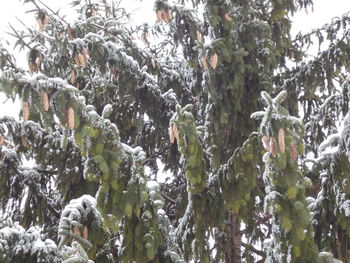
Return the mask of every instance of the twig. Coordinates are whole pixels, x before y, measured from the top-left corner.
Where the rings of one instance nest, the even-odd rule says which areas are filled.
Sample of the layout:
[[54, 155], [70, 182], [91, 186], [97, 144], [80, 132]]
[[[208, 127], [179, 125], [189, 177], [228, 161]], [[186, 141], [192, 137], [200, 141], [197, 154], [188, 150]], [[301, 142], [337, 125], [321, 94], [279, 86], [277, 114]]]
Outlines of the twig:
[[31, 50], [32, 49], [23, 39], [12, 26], [9, 22], [8, 24], [10, 27], [14, 32], [18, 38], [22, 40], [23, 44]]
[[249, 244], [247, 244], [243, 242], [241, 242], [242, 246], [247, 249], [264, 258], [266, 257], [265, 253], [264, 252], [257, 249], [253, 246]]
[[65, 23], [68, 24], [65, 20], [65, 19], [60, 16], [59, 13], [54, 11], [48, 6], [40, 0], [36, 0], [39, 2], [46, 8], [55, 15], [59, 18]]
[[161, 191], [161, 195], [168, 201], [174, 204], [176, 203], [176, 201], [164, 193], [162, 192]]
[[10, 60], [9, 56], [6, 56], [6, 61], [8, 61], [10, 65], [13, 69], [18, 70], [18, 69], [11, 59]]

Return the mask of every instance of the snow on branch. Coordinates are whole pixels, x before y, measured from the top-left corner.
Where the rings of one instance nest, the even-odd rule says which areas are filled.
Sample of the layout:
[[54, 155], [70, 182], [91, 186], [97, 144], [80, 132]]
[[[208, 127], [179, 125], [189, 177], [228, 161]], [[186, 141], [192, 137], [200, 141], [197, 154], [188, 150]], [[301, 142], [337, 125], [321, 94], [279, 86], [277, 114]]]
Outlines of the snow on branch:
[[20, 225], [16, 221], [13, 225], [4, 227], [0, 229], [0, 258], [1, 262], [17, 262], [18, 259], [25, 257], [35, 258], [35, 262], [48, 263], [57, 263], [61, 262], [57, 255], [57, 247], [55, 243], [50, 239], [43, 240], [42, 235], [36, 227], [30, 227], [27, 231]]

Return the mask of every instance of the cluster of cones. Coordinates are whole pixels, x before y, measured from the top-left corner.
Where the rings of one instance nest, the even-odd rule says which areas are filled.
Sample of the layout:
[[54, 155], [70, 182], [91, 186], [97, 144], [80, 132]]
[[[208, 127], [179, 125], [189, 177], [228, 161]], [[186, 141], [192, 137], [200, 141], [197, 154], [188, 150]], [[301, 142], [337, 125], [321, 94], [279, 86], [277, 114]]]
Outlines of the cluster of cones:
[[[69, 130], [70, 129], [74, 129], [75, 125], [74, 109], [71, 107], [67, 108], [66, 117], [62, 124], [64, 124], [68, 123]], [[24, 101], [22, 104], [22, 116], [24, 121], [27, 121], [29, 118], [30, 110], [30, 106], [28, 101]], [[41, 98], [43, 105], [44, 110], [47, 111], [48, 111], [49, 107], [49, 100], [48, 95], [46, 92], [42, 92], [41, 94]]]
[[[278, 149], [280, 153], [284, 154], [286, 150], [285, 141], [285, 132], [283, 128], [280, 128], [278, 134], [278, 142], [274, 136], [270, 137], [266, 135], [263, 135], [262, 138], [263, 148], [264, 146], [265, 151], [270, 152], [273, 158], [277, 156], [276, 155], [278, 151]], [[291, 142], [289, 146], [290, 156], [292, 160], [297, 160], [298, 154], [295, 145]]]
[[179, 132], [176, 124], [173, 124], [168, 128], [168, 132], [170, 143], [173, 144], [175, 143], [175, 140], [179, 140]]
[[167, 9], [169, 10], [159, 10], [156, 12], [157, 18], [157, 22], [162, 22], [164, 21], [166, 23], [170, 23], [172, 20], [173, 19], [171, 10]]

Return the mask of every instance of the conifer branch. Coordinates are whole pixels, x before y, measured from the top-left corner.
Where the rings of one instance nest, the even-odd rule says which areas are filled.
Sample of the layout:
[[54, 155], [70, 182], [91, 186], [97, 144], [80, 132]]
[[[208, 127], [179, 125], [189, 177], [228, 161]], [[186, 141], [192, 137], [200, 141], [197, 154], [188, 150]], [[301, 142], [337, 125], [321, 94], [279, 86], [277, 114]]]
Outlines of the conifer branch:
[[[54, 15], [58, 17], [62, 21], [66, 24], [68, 24], [64, 18], [59, 15], [59, 13], [54, 11], [48, 6], [40, 0], [35, 0], [39, 2], [46, 8]], [[38, 9], [41, 9], [38, 7], [37, 5]]]
[[177, 203], [176, 202], [176, 201], [167, 195], [163, 192], [161, 192], [161, 195], [168, 201], [173, 204]]
[[23, 40], [23, 39], [17, 32], [9, 22], [8, 24], [18, 38], [20, 40], [21, 40], [22, 43], [27, 47], [28, 47], [29, 50], [33, 49]]
[[241, 243], [243, 247], [251, 251], [260, 256], [264, 259], [266, 258], [266, 254], [264, 252], [257, 249], [253, 246], [242, 241]]

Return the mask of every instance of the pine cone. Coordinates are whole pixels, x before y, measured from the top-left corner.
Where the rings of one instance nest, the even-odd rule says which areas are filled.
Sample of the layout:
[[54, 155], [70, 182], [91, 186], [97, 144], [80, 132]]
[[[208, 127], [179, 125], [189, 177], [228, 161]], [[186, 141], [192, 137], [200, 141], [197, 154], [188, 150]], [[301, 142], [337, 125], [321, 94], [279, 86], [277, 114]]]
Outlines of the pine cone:
[[73, 69], [70, 74], [70, 84], [73, 85], [75, 84], [75, 69]]
[[224, 15], [224, 19], [229, 22], [233, 22], [233, 20], [226, 12]]
[[49, 22], [49, 18], [47, 14], [46, 13], [43, 21], [44, 26], [46, 27], [47, 26]]
[[46, 92], [42, 92], [41, 94], [41, 98], [43, 105], [44, 110], [47, 111], [48, 111], [49, 107], [49, 101], [48, 94]]
[[81, 66], [80, 57], [79, 59], [79, 54], [75, 54], [73, 58], [74, 58], [74, 60], [77, 65], [77, 66]]
[[269, 144], [270, 150], [270, 152], [273, 158], [274, 157], [276, 156], [277, 145], [277, 142], [275, 138], [276, 137], [271, 137], [270, 140]]
[[83, 54], [79, 54], [78, 57], [79, 62], [82, 67], [85, 68], [86, 68], [86, 59], [84, 55]]
[[156, 13], [157, 18], [157, 22], [162, 22], [163, 20], [162, 15], [162, 11], [160, 10], [159, 9]]
[[67, 111], [68, 122], [68, 126], [70, 129], [74, 129], [75, 125], [74, 109], [71, 107], [69, 107]]
[[149, 45], [148, 34], [148, 32], [144, 32], [142, 36], [142, 40], [145, 45]]
[[91, 16], [93, 16], [97, 15], [97, 12], [95, 8], [92, 8], [91, 12]]
[[153, 68], [156, 68], [156, 64], [154, 60], [155, 59], [151, 59], [151, 63]]
[[172, 128], [174, 136], [176, 140], [179, 140], [179, 132], [176, 124], [173, 124]]
[[201, 58], [202, 65], [203, 69], [206, 69], [204, 70], [208, 69], [208, 64], [206, 60], [206, 57], [203, 55]]
[[28, 66], [30, 74], [32, 75], [34, 71], [33, 66], [33, 64], [31, 60], [28, 61]]
[[198, 42], [201, 43], [202, 43], [202, 36], [200, 32], [198, 30], [196, 36]]
[[37, 20], [37, 21], [39, 29], [40, 32], [44, 31], [45, 27], [43, 24], [43, 23], [39, 17]]
[[26, 149], [30, 148], [30, 146], [29, 142], [27, 138], [22, 136], [21, 139], [21, 140], [23, 147], [28, 148]]
[[85, 47], [82, 49], [82, 53], [85, 59], [85, 61], [89, 60], [90, 57], [89, 52], [87, 47]]
[[12, 143], [8, 141], [2, 136], [0, 136], [0, 146], [3, 145], [7, 147], [12, 148], [12, 149], [16, 147], [12, 144]]
[[88, 230], [87, 226], [84, 226], [82, 232], [82, 237], [87, 240], [88, 240]]
[[67, 30], [68, 36], [68, 40], [73, 40], [74, 39], [73, 35], [73, 31], [72, 28], [69, 27]]
[[78, 235], [76, 236], [81, 236], [81, 232], [79, 228], [76, 226], [74, 226], [73, 229], [74, 234]]
[[28, 62], [29, 71], [32, 76], [33, 73], [37, 73], [38, 71], [38, 65], [30, 59]]
[[49, 22], [49, 19], [46, 13], [44, 16], [45, 17], [40, 16], [37, 18], [37, 22], [39, 27], [39, 31], [41, 31], [41, 32], [45, 30], [46, 27]]
[[167, 12], [167, 17], [169, 22], [171, 22], [173, 18], [172, 16], [172, 12], [173, 11], [169, 10]]
[[43, 55], [41, 54], [39, 54], [37, 61], [37, 70], [38, 72], [41, 67], [43, 60]]
[[218, 57], [216, 53], [214, 53], [211, 57], [211, 59], [210, 64], [213, 69], [216, 69], [218, 62]]
[[263, 135], [262, 138], [263, 148], [264, 146], [265, 151], [270, 151], [269, 141], [270, 141], [268, 136], [267, 135]]
[[286, 153], [285, 152], [285, 133], [283, 128], [280, 128], [279, 131], [278, 135], [278, 139], [279, 149], [282, 154]]
[[22, 105], [22, 108], [23, 120], [26, 121], [29, 119], [29, 103], [26, 101], [24, 101]]
[[290, 152], [290, 156], [292, 160], [296, 161], [298, 157], [298, 155], [295, 145], [292, 143], [291, 143], [289, 148]]
[[169, 23], [170, 21], [168, 16], [168, 12], [166, 11], [162, 11], [161, 15], [163, 20], [165, 23]]
[[175, 138], [172, 126], [171, 125], [168, 129], [168, 133], [170, 142], [172, 144], [174, 144], [175, 140]]

